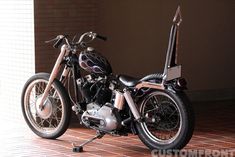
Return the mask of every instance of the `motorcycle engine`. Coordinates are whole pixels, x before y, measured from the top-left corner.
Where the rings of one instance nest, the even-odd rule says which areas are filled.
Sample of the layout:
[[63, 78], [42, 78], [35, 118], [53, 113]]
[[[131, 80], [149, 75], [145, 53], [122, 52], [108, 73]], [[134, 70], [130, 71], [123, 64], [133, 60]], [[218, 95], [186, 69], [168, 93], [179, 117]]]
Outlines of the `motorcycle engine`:
[[77, 80], [78, 88], [79, 86], [83, 98], [85, 98], [85, 101], [87, 104], [93, 102], [97, 102], [97, 104], [102, 105], [103, 105], [107, 102], [110, 102], [112, 94], [112, 92], [106, 84], [106, 78], [101, 77], [97, 77], [99, 78], [89, 75], [88, 75], [81, 79], [79, 79]]
[[118, 120], [114, 112], [112, 111], [114, 110], [111, 105], [113, 104], [107, 103], [106, 104], [100, 107], [100, 105], [94, 102], [91, 103], [87, 105], [87, 110], [83, 113], [81, 118], [83, 123], [88, 127], [98, 127], [98, 129], [104, 131], [109, 131], [107, 132], [114, 130], [118, 128]]
[[107, 87], [105, 78], [97, 78], [90, 76], [92, 75], [88, 75], [81, 80], [82, 81], [77, 81], [78, 85], [79, 85], [82, 92], [83, 97], [85, 98], [86, 106], [85, 110], [82, 115], [81, 118], [82, 121], [85, 126], [97, 129], [104, 131], [109, 132], [118, 128], [119, 124], [118, 117], [116, 110], [111, 103], [112, 94], [112, 90], [111, 90]]

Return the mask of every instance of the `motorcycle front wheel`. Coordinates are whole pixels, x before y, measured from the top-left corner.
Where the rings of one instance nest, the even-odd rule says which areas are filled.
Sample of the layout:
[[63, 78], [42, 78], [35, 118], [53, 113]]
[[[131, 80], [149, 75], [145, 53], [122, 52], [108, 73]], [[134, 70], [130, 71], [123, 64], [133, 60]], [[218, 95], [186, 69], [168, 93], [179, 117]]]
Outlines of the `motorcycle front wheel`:
[[30, 78], [26, 83], [23, 89], [21, 99], [22, 110], [24, 118], [27, 124], [34, 133], [42, 138], [53, 139], [57, 138], [63, 134], [67, 129], [69, 125], [70, 117], [71, 113], [69, 97], [63, 85], [56, 79], [54, 81], [49, 91], [49, 94], [45, 101], [43, 110], [39, 106], [39, 102], [45, 89], [49, 79], [50, 74], [44, 73], [38, 73]]
[[177, 149], [181, 149], [188, 143], [192, 136], [194, 128], [194, 113], [191, 105], [186, 96], [183, 92], [178, 93], [170, 91], [153, 91], [148, 94], [141, 100], [139, 104], [140, 113], [143, 118], [143, 122], [139, 123], [135, 123], [138, 131], [138, 135], [142, 142], [148, 147], [152, 150], [155, 149], [160, 150]]

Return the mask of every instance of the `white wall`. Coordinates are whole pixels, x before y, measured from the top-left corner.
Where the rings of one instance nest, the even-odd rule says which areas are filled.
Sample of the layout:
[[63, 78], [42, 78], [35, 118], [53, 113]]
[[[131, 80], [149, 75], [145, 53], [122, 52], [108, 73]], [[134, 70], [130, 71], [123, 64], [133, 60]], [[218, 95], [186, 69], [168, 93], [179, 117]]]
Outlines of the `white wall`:
[[34, 15], [33, 0], [0, 0], [0, 119], [4, 122], [8, 122], [14, 120], [22, 120], [20, 96], [23, 86], [26, 81], [30, 76], [34, 74], [35, 70], [34, 40]]

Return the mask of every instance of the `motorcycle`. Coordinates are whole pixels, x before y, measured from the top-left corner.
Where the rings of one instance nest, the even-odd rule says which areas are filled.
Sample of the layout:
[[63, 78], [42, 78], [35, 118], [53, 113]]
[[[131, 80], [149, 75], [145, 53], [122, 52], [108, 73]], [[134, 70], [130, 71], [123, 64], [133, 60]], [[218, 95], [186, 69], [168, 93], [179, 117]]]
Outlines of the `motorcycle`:
[[[98, 131], [95, 137], [78, 146], [74, 146], [73, 151], [78, 152], [83, 151], [83, 146], [96, 139], [101, 138], [107, 134], [115, 136], [126, 136], [130, 134], [138, 135], [139, 139], [151, 150], [156, 149], [160, 150], [175, 149], [181, 149], [188, 143], [192, 136], [194, 127], [194, 115], [191, 103], [184, 91], [186, 88], [186, 83], [185, 79], [181, 77], [181, 65], [177, 65], [177, 54], [179, 27], [182, 20], [181, 15], [180, 7], [178, 7], [173, 20], [173, 24], [171, 28], [165, 65], [163, 73], [156, 73], [148, 75], [140, 79], [125, 75], [114, 75], [111, 66], [106, 58], [99, 53], [92, 47], [88, 46], [93, 40], [97, 39], [106, 40], [107, 38], [96, 33], [92, 32], [87, 32], [81, 35], [77, 42], [75, 37], [71, 41], [67, 35], [59, 35], [46, 43], [55, 42], [54, 47], [57, 48], [61, 45], [61, 50], [51, 73], [38, 73], [31, 77], [26, 83], [23, 89], [21, 102], [23, 115], [27, 124], [34, 133], [42, 138], [53, 139], [57, 138], [65, 133], [69, 125], [72, 110], [78, 115], [78, 122], [88, 128]], [[82, 70], [89, 74], [81, 74]]]

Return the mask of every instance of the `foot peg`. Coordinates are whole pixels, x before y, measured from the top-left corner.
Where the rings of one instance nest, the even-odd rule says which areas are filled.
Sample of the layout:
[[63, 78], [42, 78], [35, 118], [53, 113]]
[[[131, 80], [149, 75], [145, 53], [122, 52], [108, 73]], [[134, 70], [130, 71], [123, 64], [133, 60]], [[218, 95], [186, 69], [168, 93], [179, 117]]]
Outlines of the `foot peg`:
[[90, 143], [96, 139], [99, 139], [103, 137], [105, 135], [103, 133], [97, 132], [96, 136], [79, 145], [80, 146], [76, 146], [73, 142], [72, 144], [73, 148], [73, 152], [83, 152], [83, 146], [84, 146]]

